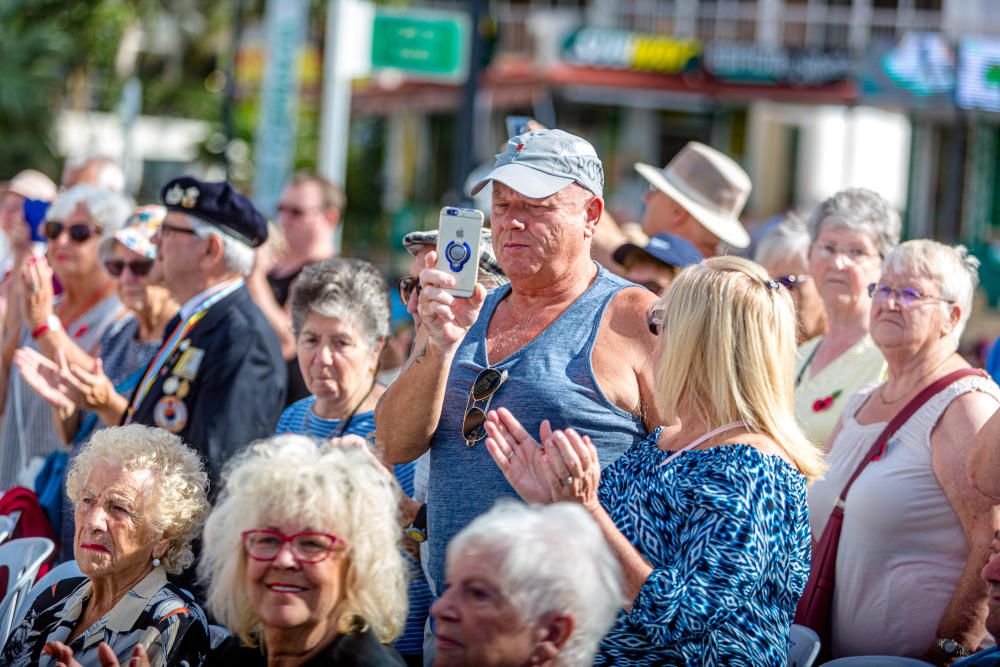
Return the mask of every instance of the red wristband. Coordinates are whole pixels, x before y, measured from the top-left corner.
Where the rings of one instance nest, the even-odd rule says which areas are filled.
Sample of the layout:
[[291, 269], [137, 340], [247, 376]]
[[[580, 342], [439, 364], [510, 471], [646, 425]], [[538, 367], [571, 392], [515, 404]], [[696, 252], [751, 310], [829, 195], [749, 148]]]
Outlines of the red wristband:
[[43, 323], [42, 325], [32, 331], [31, 335], [33, 339], [36, 339], [45, 333], [49, 331], [49, 326], [47, 323]]

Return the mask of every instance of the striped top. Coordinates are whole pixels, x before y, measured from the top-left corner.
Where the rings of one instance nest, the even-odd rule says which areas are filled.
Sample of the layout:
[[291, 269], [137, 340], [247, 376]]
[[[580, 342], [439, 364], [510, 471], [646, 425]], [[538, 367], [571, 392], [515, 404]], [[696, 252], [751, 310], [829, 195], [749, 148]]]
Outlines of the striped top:
[[[404, 632], [393, 645], [401, 655], [421, 654], [423, 650], [423, 633], [428, 611], [433, 599], [419, 564], [404, 554], [407, 560], [409, 581], [408, 591], [409, 611]], [[326, 440], [334, 436], [340, 428], [342, 420], [321, 418], [313, 413], [312, 408], [315, 402], [314, 395], [291, 404], [281, 415], [275, 435], [288, 434], [305, 435], [317, 440]], [[375, 431], [374, 410], [354, 415], [343, 435], [357, 435], [365, 439]], [[416, 462], [394, 466], [395, 477], [404, 493], [412, 498], [414, 494], [414, 476]]]

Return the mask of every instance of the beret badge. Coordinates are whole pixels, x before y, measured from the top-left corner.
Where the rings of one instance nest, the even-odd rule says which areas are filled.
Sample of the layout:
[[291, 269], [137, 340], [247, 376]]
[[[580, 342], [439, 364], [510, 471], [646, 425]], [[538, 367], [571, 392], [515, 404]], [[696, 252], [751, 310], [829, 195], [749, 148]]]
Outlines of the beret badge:
[[166, 192], [164, 196], [164, 201], [167, 205], [174, 206], [179, 205], [185, 208], [194, 208], [197, 204], [197, 200], [201, 192], [195, 187], [181, 188], [180, 185], [175, 185]]

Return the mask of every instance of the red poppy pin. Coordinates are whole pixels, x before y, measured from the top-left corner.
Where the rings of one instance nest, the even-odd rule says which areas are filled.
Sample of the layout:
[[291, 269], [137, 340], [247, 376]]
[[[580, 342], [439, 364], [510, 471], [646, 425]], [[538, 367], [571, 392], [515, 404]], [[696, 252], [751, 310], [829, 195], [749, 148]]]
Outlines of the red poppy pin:
[[518, 144], [514, 151], [515, 153], [519, 152], [525, 148], [525, 144], [523, 143], [519, 143], [521, 144]]
[[841, 394], [841, 390], [834, 391], [830, 396], [816, 400], [813, 404], [812, 408], [814, 412], [822, 412], [828, 410], [834, 402]]

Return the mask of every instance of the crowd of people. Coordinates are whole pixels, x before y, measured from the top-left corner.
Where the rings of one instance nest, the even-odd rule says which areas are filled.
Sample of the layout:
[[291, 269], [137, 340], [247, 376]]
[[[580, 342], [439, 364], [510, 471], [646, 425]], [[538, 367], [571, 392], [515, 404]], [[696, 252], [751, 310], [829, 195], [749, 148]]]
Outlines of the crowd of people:
[[603, 163], [589, 141], [560, 130], [534, 129], [510, 140], [472, 192], [491, 187], [490, 225], [481, 235], [477, 285], [471, 298], [452, 295], [455, 275], [438, 267], [436, 230], [412, 232], [402, 241], [413, 260], [397, 291], [414, 327], [403, 337], [391, 325], [396, 287], [367, 260], [338, 256], [334, 239], [346, 203], [339, 187], [316, 175], [298, 174], [287, 184], [273, 225], [231, 184], [181, 176], [162, 185], [159, 201], [135, 206], [113, 161], [72, 160], [58, 186], [38, 171], [21, 171], [0, 188], [0, 227], [6, 242], [0, 298], [0, 490], [30, 488], [60, 562], [74, 561], [79, 572], [41, 591], [0, 647], [3, 665], [425, 665], [483, 667], [618, 665], [786, 665], [793, 622], [811, 628], [822, 643], [821, 659], [901, 655], [936, 665], [1000, 665], [994, 638], [1000, 626], [1000, 455], [1000, 386], [957, 353], [978, 283], [978, 263], [960, 246], [901, 238], [900, 217], [880, 194], [859, 187], [836, 192], [805, 215], [788, 214], [751, 238], [740, 219], [752, 182], [734, 159], [694, 141], [663, 168], [635, 164], [650, 186], [639, 236], [628, 237], [604, 207]]

